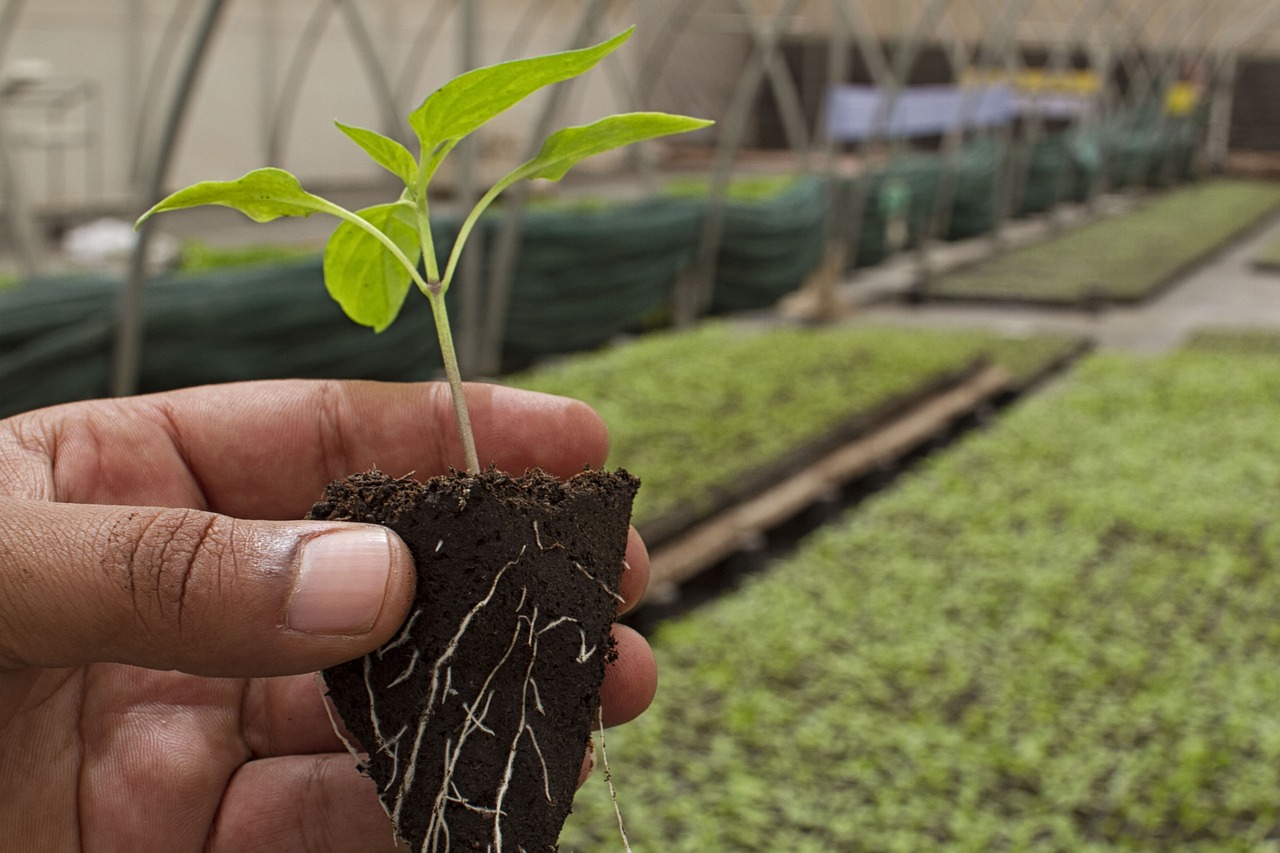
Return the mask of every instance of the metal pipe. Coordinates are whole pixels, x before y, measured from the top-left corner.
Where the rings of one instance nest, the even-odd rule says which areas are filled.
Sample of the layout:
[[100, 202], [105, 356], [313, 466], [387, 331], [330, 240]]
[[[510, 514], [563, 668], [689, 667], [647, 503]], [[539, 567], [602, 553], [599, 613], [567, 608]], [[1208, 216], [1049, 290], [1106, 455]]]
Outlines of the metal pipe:
[[[519, 182], [506, 194], [505, 215], [490, 256], [492, 264], [486, 297], [487, 309], [485, 314], [478, 360], [471, 372], [492, 374], [500, 371], [511, 290], [514, 284], [522, 234], [524, 207], [528, 192], [528, 182]], [[528, 158], [535, 156], [563, 102], [572, 80], [552, 88], [548, 95], [527, 146]], [[591, 37], [612, 0], [587, 0], [569, 46], [573, 48], [582, 47]]]
[[[1136, 46], [1136, 55], [1127, 53], [1123, 62], [1127, 79], [1126, 106], [1131, 114], [1135, 108], [1140, 109], [1147, 103], [1155, 83], [1155, 76], [1152, 72], [1150, 54], [1157, 48], [1147, 43], [1146, 33], [1141, 27], [1142, 23], [1148, 21], [1156, 8], [1166, 4], [1169, 0], [1148, 0], [1138, 8], [1127, 7], [1121, 15], [1121, 36]], [[1139, 190], [1147, 183], [1146, 173], [1149, 166], [1149, 155], [1145, 153], [1140, 156], [1136, 177]]]
[[1234, 90], [1239, 68], [1240, 55], [1253, 41], [1270, 33], [1280, 22], [1280, 7], [1272, 4], [1267, 7], [1269, 17], [1260, 21], [1248, 10], [1238, 11], [1232, 27], [1221, 25], [1214, 46], [1214, 90], [1210, 103], [1210, 113], [1205, 143], [1206, 158], [1210, 169], [1215, 173], [1225, 171], [1229, 153], [1232, 116], [1234, 108]]
[[[378, 48], [371, 34], [357, 3], [352, 0], [337, 0], [341, 8], [357, 54], [363, 65], [374, 95], [383, 114], [383, 130], [386, 135], [407, 144], [410, 140], [411, 133], [400, 113], [393, 90]], [[468, 0], [468, 6], [480, 0]]]
[[793, 13], [800, 0], [784, 0], [779, 9], [769, 30], [759, 32], [748, 67], [741, 76], [723, 123], [719, 144], [717, 160], [712, 172], [708, 193], [708, 206], [704, 216], [695, 260], [678, 285], [674, 297], [674, 319], [677, 327], [687, 327], [693, 324], [711, 303], [713, 293], [716, 255], [723, 236], [727, 192], [736, 155], [744, 136], [756, 95], [766, 76], [766, 54], [775, 49], [782, 21]]
[[[1015, 151], [1020, 141], [1014, 139], [1013, 127], [1003, 123], [994, 133], [998, 149], [1006, 152], [1003, 160], [997, 158], [993, 195], [995, 215], [991, 236], [998, 245], [1003, 239], [1003, 226], [1011, 212], [1013, 199], [1016, 156]], [[1006, 0], [998, 15], [1000, 21], [990, 55], [993, 64], [1002, 67], [1008, 77], [1013, 78], [1021, 61], [1019, 53], [1020, 49], [1016, 36], [1016, 30], [1032, 0]]]
[[[817, 320], [832, 320], [838, 313], [836, 286], [848, 264], [849, 245], [840, 223], [840, 147], [832, 134], [827, 133], [823, 142], [824, 207], [826, 211], [823, 262], [816, 276], [811, 279], [815, 301], [812, 317]], [[832, 91], [847, 80], [850, 41], [845, 16], [837, 14], [832, 24], [828, 45], [826, 76], [827, 92]], [[826, 98], [820, 111], [819, 128], [829, 127], [829, 102]], [[837, 6], [842, 5], [842, 0], [835, 0]]]
[[307, 70], [321, 36], [334, 10], [334, 0], [318, 0], [296, 43], [272, 110], [272, 122], [265, 138], [266, 162], [275, 166], [283, 162], [284, 135], [291, 124], [298, 100], [297, 96], [307, 75]]
[[6, 0], [4, 6], [0, 8], [0, 60], [4, 57], [14, 37], [17, 27], [17, 22], [23, 11], [27, 0]]
[[[803, 107], [796, 90], [795, 82], [775, 43], [772, 49], [766, 52], [763, 57], [765, 74], [777, 104], [789, 148], [802, 153], [804, 160], [804, 168], [807, 168], [810, 142]], [[760, 44], [765, 35], [747, 0], [735, 0], [736, 5], [745, 18], [753, 42]]]
[[275, 160], [266, 131], [274, 122], [273, 96], [278, 76], [278, 65], [280, 36], [279, 15], [279, 0], [260, 0], [259, 12], [260, 18], [258, 37], [259, 49], [259, 71], [260, 81], [258, 89], [259, 129], [258, 142], [261, 148], [261, 155], [266, 163]]
[[499, 55], [500, 60], [513, 59], [524, 54], [527, 46], [532, 37], [542, 23], [547, 14], [553, 10], [553, 4], [549, 2], [538, 2], [538, 0], [530, 0]]
[[[140, 225], [131, 259], [129, 274], [120, 294], [116, 314], [116, 330], [110, 378], [110, 391], [113, 396], [123, 396], [137, 392], [144, 327], [143, 300], [146, 281], [146, 262], [152, 228], [152, 219]], [[179, 133], [203, 62], [227, 4], [227, 0], [207, 0], [172, 99], [150, 172], [145, 193], [140, 197], [139, 211], [149, 208], [162, 198], [163, 187]]]
[[[462, 368], [469, 372], [477, 365], [481, 358], [480, 348], [482, 341], [484, 295], [481, 290], [481, 267], [477, 260], [484, 257], [483, 244], [486, 236], [482, 227], [474, 230], [463, 251], [458, 272], [461, 289], [461, 320], [458, 355]], [[458, 157], [456, 196], [460, 215], [465, 215], [477, 201], [478, 164], [480, 148], [479, 131], [475, 131], [460, 143], [454, 152]], [[467, 0], [463, 4], [459, 24], [460, 61], [459, 72], [464, 73], [480, 67], [479, 26], [481, 0]]]
[[[883, 143], [888, 133], [888, 126], [903, 91], [906, 87], [921, 44], [942, 17], [950, 0], [929, 0], [911, 28], [901, 36], [891, 59], [886, 54], [882, 54], [884, 61], [881, 69], [885, 76], [876, 83], [884, 93], [872, 118], [869, 131], [856, 147], [864, 171], [854, 182], [851, 189], [845, 232], [854, 247], [854, 263], [865, 225], [869, 191], [870, 175], [867, 169], [869, 155], [875, 146]], [[902, 144], [899, 139], [889, 143], [889, 162], [899, 153]]]
[[[848, 202], [834, 207], [840, 218], [831, 225], [829, 239], [837, 240], [852, 248], [846, 261], [846, 266], [855, 266], [865, 220], [865, 210], [868, 192], [868, 177], [866, 170], [872, 140], [869, 135], [860, 139], [853, 148], [864, 173], [852, 180]], [[893, 67], [884, 44], [872, 34], [871, 27], [856, 0], [837, 0], [836, 9], [844, 24], [853, 35], [858, 46], [859, 54], [874, 84], [887, 92], [893, 85]], [[829, 256], [840, 250], [833, 246], [828, 248]]]
[[[1049, 67], [1051, 75], [1059, 75], [1066, 72], [1070, 58], [1070, 52], [1083, 42], [1085, 31], [1088, 25], [1098, 20], [1109, 5], [1112, 0], [1091, 0], [1090, 3], [1076, 7], [1076, 13], [1070, 20], [1067, 33], [1057, 41], [1050, 56]], [[1061, 192], [1063, 184], [1071, 170], [1070, 156], [1063, 159], [1055, 179], [1055, 195]], [[1070, 121], [1072, 126], [1078, 126], [1083, 123], [1078, 116]], [[1061, 7], [1054, 1], [1055, 12], [1061, 15]], [[1052, 226], [1057, 227], [1061, 220], [1054, 219]]]
[[434, 49], [436, 38], [448, 30], [443, 24], [449, 14], [455, 9], [459, 0], [447, 0], [450, 4], [448, 8], [440, 11], [446, 0], [438, 0], [428, 12], [411, 42], [403, 65], [394, 87], [396, 102], [401, 103], [413, 100], [415, 108], [423, 100], [413, 91], [424, 64]]
[[173, 9], [165, 24], [140, 95], [136, 101], [140, 112], [131, 117], [136, 133], [129, 173], [130, 191], [137, 193], [147, 164], [154, 161], [154, 154], [149, 145], [155, 135], [152, 106], [163, 99], [163, 84], [176, 57], [182, 31], [197, 7], [199, 0], [182, 0]]
[[[10, 155], [11, 147], [8, 135], [4, 105], [0, 102], [0, 199], [6, 199], [7, 214], [14, 239], [20, 271], [24, 277], [31, 278], [38, 274], [40, 266], [40, 254], [39, 241], [33, 215], [29, 206], [23, 182], [14, 166]], [[0, 68], [3, 68], [4, 57], [17, 29], [17, 22], [25, 4], [23, 0], [9, 0], [0, 11]]]
[[652, 47], [640, 60], [638, 76], [640, 80], [653, 82], [661, 79], [665, 65], [674, 52], [670, 47], [680, 35], [687, 31], [689, 23], [706, 0], [674, 0], [671, 11], [654, 32]]
[[[932, 276], [932, 271], [928, 250], [930, 242], [944, 236], [950, 228], [958, 178], [957, 160], [964, 134], [964, 119], [973, 113], [973, 96], [966, 91], [962, 104], [961, 113], [962, 119], [944, 135], [941, 153], [942, 168], [940, 172], [932, 211], [924, 234], [919, 242], [921, 253], [917, 274], [921, 287], [927, 286]], [[971, 74], [974, 56], [964, 45], [962, 35], [957, 35], [948, 52], [953, 73], [963, 87], [965, 78]]]

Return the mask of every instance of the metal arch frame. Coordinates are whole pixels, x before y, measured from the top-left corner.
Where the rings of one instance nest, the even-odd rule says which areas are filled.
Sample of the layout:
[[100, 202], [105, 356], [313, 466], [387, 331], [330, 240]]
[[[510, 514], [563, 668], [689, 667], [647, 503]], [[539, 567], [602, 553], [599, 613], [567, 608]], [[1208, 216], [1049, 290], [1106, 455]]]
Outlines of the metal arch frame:
[[[1003, 65], [1011, 75], [1023, 67], [1018, 51], [1017, 29], [1022, 23], [1034, 2], [1007, 1], [995, 16], [1005, 26], [989, 28], [986, 36], [972, 48], [965, 48], [964, 36], [958, 36], [947, 51], [953, 75], [960, 80], [976, 66], [983, 63]], [[956, 161], [964, 135], [963, 125], [967, 122], [961, 121], [960, 125], [945, 135], [943, 145], [944, 165], [927, 232], [919, 245], [917, 277], [917, 287], [927, 286], [932, 274], [928, 245], [943, 236], [949, 229], [958, 176]], [[998, 239], [1000, 223], [1008, 212], [1008, 205], [1003, 196], [1013, 196], [1016, 190], [1016, 177], [1011, 161], [1003, 171], [1007, 173], [996, 184], [992, 191], [996, 194], [997, 226], [993, 233], [993, 239]], [[963, 101], [962, 114], [966, 118], [977, 104], [971, 96]], [[985, 19], [990, 6], [970, 6]]]
[[[709, 300], [716, 252], [721, 238], [729, 178], [736, 153], [744, 136], [754, 98], [765, 81], [769, 82], [783, 110], [791, 144], [807, 155], [810, 145], [793, 79], [777, 52], [777, 42], [783, 31], [777, 24], [798, 8], [804, 0], [784, 0], [773, 18], [774, 27], [768, 28], [759, 25], [760, 9], [750, 7], [747, 0], [735, 0], [735, 5], [747, 20], [752, 43], [752, 58], [729, 107], [719, 145], [719, 152], [709, 191], [709, 207], [703, 223], [696, 260], [691, 275], [685, 276], [674, 297], [677, 323], [685, 326], [702, 313]], [[527, 188], [517, 186], [509, 194], [506, 218], [496, 237], [482, 329], [477, 337], [470, 323], [464, 327], [462, 357], [481, 373], [495, 372], [500, 365], [502, 337], [514, 274]], [[572, 89], [561, 86], [551, 94], [529, 140], [531, 153], [550, 129], [550, 123]], [[572, 47], [582, 43], [612, 6], [614, 0], [587, 0]], [[688, 21], [699, 10], [702, 0], [691, 0], [668, 15], [662, 31], [667, 32], [675, 21]], [[669, 53], [655, 59], [651, 53], [640, 75], [652, 83]], [[615, 83], [625, 101], [633, 88], [625, 78]], [[463, 322], [478, 312], [468, 303]]]
[[[141, 195], [139, 209], [145, 210], [161, 198], [163, 185], [196, 81], [227, 4], [227, 0], [206, 0], [187, 58], [174, 89], [163, 130], [158, 139], [148, 181]], [[116, 315], [116, 331], [110, 375], [110, 390], [113, 396], [123, 396], [137, 392], [143, 334], [143, 314], [142, 307], [146, 278], [146, 259], [153, 227], [149, 219], [139, 228], [135, 247], [131, 258], [129, 274], [119, 297]]]
[[[460, 338], [459, 356], [463, 369], [475, 375], [491, 375], [497, 373], [500, 367], [504, 330], [522, 234], [525, 202], [528, 195], [528, 183], [520, 182], [508, 191], [505, 217], [498, 230], [490, 257], [492, 265], [484, 296], [485, 308], [482, 316], [479, 310], [464, 311], [462, 334]], [[541, 112], [528, 138], [526, 155], [533, 157], [576, 81], [571, 80], [552, 89], [545, 98]], [[570, 49], [586, 46], [614, 0], [586, 0], [577, 24], [565, 48]], [[479, 288], [472, 288], [478, 297]]]
[[[1070, 20], [1067, 31], [1061, 38], [1055, 39], [1049, 53], [1049, 68], [1051, 73], [1065, 73], [1075, 51], [1082, 51], [1090, 70], [1099, 76], [1100, 87], [1105, 87], [1107, 83], [1101, 70], [1093, 67], [1095, 57], [1085, 44], [1089, 28], [1107, 13], [1115, 0], [1090, 0], [1087, 4], [1079, 5]], [[1070, 166], [1065, 157], [1056, 180], [1060, 188]], [[1056, 14], [1061, 16], [1062, 8], [1059, 0], [1049, 0]], [[1101, 109], [1102, 88], [1100, 88], [1095, 106], [1095, 111]], [[1052, 228], [1060, 227], [1062, 223], [1059, 217], [1054, 217], [1051, 222]], [[1034, 115], [1037, 122], [1041, 119], [1038, 109]], [[1027, 176], [1029, 180], [1030, 165], [1028, 161]], [[1072, 124], [1081, 124], [1079, 118]]]
[[718, 141], [716, 163], [713, 168], [708, 191], [708, 208], [704, 216], [697, 251], [692, 266], [678, 283], [673, 299], [673, 313], [677, 327], [687, 327], [704, 313], [711, 300], [715, 266], [715, 258], [723, 233], [727, 194], [734, 161], [744, 136], [754, 99], [766, 77], [770, 62], [767, 56], [776, 51], [781, 32], [780, 22], [794, 12], [804, 0], [782, 0], [773, 18], [773, 26], [767, 30], [754, 29], [751, 56], [728, 107]]
[[349, 35], [370, 86], [382, 118], [383, 132], [403, 142], [408, 138], [407, 128], [399, 112], [396, 95], [384, 62], [378, 53], [359, 5], [353, 0], [317, 0], [307, 24], [297, 40], [283, 80], [268, 110], [273, 119], [263, 141], [265, 157], [268, 163], [277, 164], [283, 161], [284, 141], [294, 117], [294, 109], [321, 36], [328, 26], [334, 13], [341, 13]]
[[[178, 48], [182, 40], [181, 35], [196, 11], [200, 0], [180, 0], [172, 9], [163, 27], [155, 52], [141, 81], [140, 92], [136, 101], [136, 113], [132, 118], [139, 130], [129, 169], [130, 183], [135, 186], [145, 179], [146, 165], [154, 160], [154, 152], [148, 147], [162, 130], [155, 127], [157, 120], [153, 106], [164, 99], [164, 85], [179, 57]], [[140, 60], [143, 51], [135, 46], [135, 52]]]
[[[1000, 8], [994, 5], [998, 0], [969, 0], [972, 9], [983, 19], [995, 18], [1001, 24], [991, 28], [990, 38], [986, 40], [986, 51], [978, 62], [985, 68], [1000, 68], [1012, 78], [1022, 67], [1017, 30], [1035, 0], [1004, 0]], [[990, 239], [997, 245], [1002, 243], [1004, 223], [1010, 212], [1014, 190], [1014, 158], [1009, 156], [1004, 163], [997, 163], [997, 172], [992, 191], [995, 217]], [[993, 133], [1004, 150], [1013, 151], [1013, 131], [1010, 125], [1002, 125], [995, 130], [982, 132]]]
[[[460, 3], [467, 0], [435, 0], [424, 15], [423, 20], [410, 43], [407, 53], [392, 88], [394, 98], [397, 103], [405, 103], [414, 97], [413, 88], [428, 57], [434, 51], [438, 37], [447, 31], [448, 16], [454, 14]], [[463, 48], [464, 52], [470, 49], [470, 45], [464, 40]], [[439, 11], [447, 2], [448, 6], [441, 12]]]
[[1241, 55], [1251, 43], [1270, 34], [1280, 27], [1280, 5], [1264, 1], [1260, 5], [1267, 15], [1260, 27], [1254, 16], [1258, 10], [1256, 5], [1245, 9], [1236, 9], [1232, 27], [1222, 26], [1213, 49], [1213, 93], [1210, 105], [1210, 116], [1205, 147], [1210, 169], [1216, 171], [1225, 170], [1229, 146], [1231, 118], [1234, 107], [1234, 87]]
[[[39, 240], [36, 233], [33, 213], [30, 208], [23, 183], [11, 161], [5, 110], [0, 103], [0, 201], [7, 197], [0, 210], [9, 221], [17, 252], [20, 269], [24, 276], [31, 277], [38, 273], [40, 266]], [[5, 58], [25, 5], [26, 0], [7, 0], [0, 10], [0, 68], [4, 67]]]
[[[139, 172], [144, 162], [149, 166], [146, 176], [136, 175], [135, 182], [140, 183], [138, 210], [145, 210], [161, 198], [163, 187], [179, 133], [190, 104], [191, 95], [212, 44], [217, 28], [229, 3], [225, 0], [205, 0], [162, 123], [152, 126], [145, 115], [138, 118], [144, 133], [137, 150], [146, 154], [135, 163]], [[149, 221], [139, 229], [137, 241], [130, 260], [129, 272], [118, 299], [109, 392], [116, 397], [131, 394], [137, 391], [143, 334], [143, 302], [146, 280], [146, 257], [150, 243], [151, 225]], [[344, 10], [348, 28], [383, 108], [387, 124], [400, 123], [389, 80], [375, 50], [362, 15], [352, 0], [319, 0], [319, 8]], [[167, 70], [170, 61], [165, 53], [160, 53], [153, 62], [148, 88], [156, 86]], [[188, 0], [192, 5], [177, 6], [166, 30], [180, 29], [188, 9], [194, 8], [195, 0]], [[273, 127], [266, 143], [269, 160], [279, 156], [279, 138], [277, 128]], [[296, 93], [287, 80], [279, 95], [279, 103], [287, 103], [289, 94]], [[314, 28], [317, 36], [327, 22], [326, 15]], [[143, 108], [153, 100], [148, 98], [143, 100]], [[389, 127], [393, 134], [399, 128]]]
[[[889, 122], [903, 91], [907, 86], [922, 43], [931, 36], [944, 18], [952, 0], [924, 0], [914, 24], [899, 35], [892, 53], [875, 38], [859, 37], [859, 50], [875, 84], [885, 91], [885, 97], [879, 102], [877, 112], [872, 118], [870, 132], [855, 145], [855, 153], [865, 165], [872, 150], [885, 145]], [[856, 245], [864, 225], [869, 197], [868, 180], [857, 180], [853, 184], [845, 221], [834, 223], [829, 235], [828, 258], [837, 257], [843, 243]], [[866, 21], [856, 0], [838, 0], [838, 8], [844, 11], [846, 23], [854, 27]], [[902, 140], [889, 141], [888, 149], [891, 158], [902, 151]], [[824, 280], [820, 286], [829, 286]]]

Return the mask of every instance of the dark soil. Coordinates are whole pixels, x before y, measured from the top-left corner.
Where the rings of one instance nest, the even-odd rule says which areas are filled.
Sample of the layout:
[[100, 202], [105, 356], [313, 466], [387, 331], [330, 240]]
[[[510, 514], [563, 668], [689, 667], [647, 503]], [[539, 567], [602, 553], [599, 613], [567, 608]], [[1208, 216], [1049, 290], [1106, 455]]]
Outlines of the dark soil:
[[370, 472], [332, 483], [308, 517], [381, 523], [401, 535], [415, 558], [418, 574], [415, 604], [399, 635], [375, 653], [324, 671], [329, 695], [348, 730], [368, 757], [361, 767], [374, 780], [400, 837], [417, 850], [553, 851], [570, 807], [599, 708], [599, 689], [613, 652], [610, 630], [616, 614], [631, 507], [639, 482], [626, 472], [585, 472], [564, 483], [537, 471], [518, 478], [492, 471], [474, 477], [457, 474], [420, 482]]

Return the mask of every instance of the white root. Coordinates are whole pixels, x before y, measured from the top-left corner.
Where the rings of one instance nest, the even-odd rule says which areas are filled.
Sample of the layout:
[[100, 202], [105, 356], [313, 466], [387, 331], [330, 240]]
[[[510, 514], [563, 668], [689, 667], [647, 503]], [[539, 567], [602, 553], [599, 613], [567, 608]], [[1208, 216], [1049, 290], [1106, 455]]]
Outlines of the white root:
[[600, 755], [605, 779], [615, 813], [619, 831], [625, 853], [632, 853], [620, 808], [615, 787], [613, 783], [607, 757], [605, 742], [605, 730], [602, 711], [597, 711], [598, 728], [600, 739]]
[[[483, 724], [488, 714], [495, 694], [489, 686], [510, 657], [524, 631], [525, 618], [521, 617], [507, 649], [481, 685], [477, 698], [469, 705], [464, 702], [463, 707], [467, 714], [467, 721], [456, 745], [451, 742], [446, 744], [446, 768], [442, 786], [436, 795], [427, 834], [428, 841], [438, 834], [446, 825], [445, 810], [450, 799], [449, 790], [461, 795], [452, 779], [467, 739], [478, 730], [495, 737], [493, 730]], [[472, 711], [482, 700], [485, 706], [477, 718]]]
[[404, 682], [410, 678], [420, 658], [421, 654], [420, 649], [414, 649], [408, 666], [403, 670], [401, 674], [387, 685], [388, 689], [395, 687]]
[[[492, 819], [491, 852], [504, 853], [504, 808], [512, 785], [522, 740], [526, 738], [541, 771], [546, 802], [554, 803], [550, 770], [533, 725], [533, 712], [545, 718], [547, 713], [534, 675], [541, 635], [571, 625], [577, 628], [580, 641], [576, 662], [582, 665], [593, 659], [600, 647], [590, 644], [581, 622], [571, 616], [560, 616], [540, 625], [537, 607], [531, 614], [523, 614], [530, 590], [521, 587], [516, 608], [516, 626], [506, 650], [468, 701], [460, 703], [464, 718], [461, 730], [444, 744], [444, 760], [421, 853], [448, 853], [452, 842], [447, 810], [456, 807]], [[391, 741], [383, 736], [371, 675], [371, 655], [365, 658], [365, 684], [370, 703], [370, 719], [382, 753], [391, 758], [391, 774], [382, 793], [395, 792], [384, 808], [398, 828], [403, 810], [418, 781], [416, 775], [427, 728], [439, 708], [456, 695], [452, 663], [477, 616], [493, 603], [505, 575], [524, 558], [527, 546], [522, 546], [518, 555], [495, 574], [487, 594], [464, 615], [452, 637], [423, 677], [428, 687], [416, 722], [406, 723]], [[491, 805], [471, 801], [455, 780], [456, 771], [464, 762], [464, 751], [476, 733], [492, 738], [498, 735], [488, 720], [497, 692], [492, 684], [508, 664], [524, 666], [518, 725], [511, 737], [509, 752]], [[630, 848], [604, 750], [603, 727], [601, 723], [601, 759], [626, 853]], [[375, 653], [382, 659], [388, 652], [411, 643], [415, 623], [422, 613], [421, 608], [412, 614], [396, 639]], [[422, 652], [414, 649], [403, 670], [386, 687], [395, 687], [409, 681], [417, 671]], [[617, 600], [623, 600], [579, 562], [573, 562], [574, 568]], [[564, 547], [557, 544], [544, 545], [538, 523], [533, 523], [534, 542], [541, 551]], [[521, 643], [528, 648], [528, 661], [517, 665], [510, 661]], [[344, 736], [343, 744], [363, 767], [368, 762]], [[402, 755], [406, 735], [412, 729], [414, 733], [407, 755]], [[331, 723], [342, 738], [337, 720], [326, 702]]]
[[333, 707], [327, 696], [327, 689], [320, 673], [316, 673], [315, 681], [331, 727], [335, 734], [348, 752], [357, 762], [358, 767], [363, 769], [368, 767], [367, 755], [356, 747], [343, 732], [340, 720], [335, 716]]
[[[525, 553], [523, 545], [517, 557], [497, 572], [486, 596], [467, 613], [447, 646], [431, 669], [429, 694], [419, 719], [409, 763], [396, 796], [392, 816], [397, 826], [403, 805], [413, 785], [415, 772], [427, 726], [434, 713], [437, 698], [440, 694], [440, 682], [441, 672], [456, 653], [463, 636], [473, 620], [492, 600], [500, 583], [506, 572], [518, 563]], [[370, 702], [374, 701], [371, 693]], [[373, 715], [376, 720], [376, 710]]]
[[409, 617], [406, 621], [400, 633], [395, 640], [379, 648], [376, 653], [379, 659], [382, 659], [386, 653], [402, 646], [409, 642], [411, 638], [411, 633], [415, 623], [424, 611], [423, 608], [417, 608]]
[[536, 520], [532, 522], [535, 542], [539, 550], [543, 552], [559, 550], [564, 550], [564, 545], [558, 542], [554, 542], [549, 546], [544, 546], [541, 537], [538, 522]]
[[597, 650], [597, 646], [593, 645], [589, 651], [586, 646], [586, 632], [579, 626], [579, 631], [581, 638], [580, 652], [575, 661], [579, 664], [584, 664], [593, 657]]
[[502, 825], [503, 810], [502, 806], [510, 787], [520, 740], [528, 728], [527, 716], [528, 706], [528, 688], [537, 658], [537, 636], [535, 628], [537, 613], [536, 608], [533, 618], [529, 620], [528, 642], [531, 651], [521, 696], [521, 711], [519, 724], [511, 745], [503, 775], [496, 797], [495, 805], [493, 853], [502, 853], [503, 846]]
[[620, 603], [624, 602], [625, 599], [618, 593], [610, 589], [607, 584], [601, 581], [593, 575], [583, 566], [575, 560], [574, 564], [575, 568], [585, 576], [599, 586], [611, 597]]

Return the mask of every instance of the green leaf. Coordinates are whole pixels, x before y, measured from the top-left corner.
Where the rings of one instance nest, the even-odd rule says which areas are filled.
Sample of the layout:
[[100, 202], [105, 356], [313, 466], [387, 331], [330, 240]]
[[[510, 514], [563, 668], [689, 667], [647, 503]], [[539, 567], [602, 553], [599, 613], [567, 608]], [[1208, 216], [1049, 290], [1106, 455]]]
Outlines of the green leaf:
[[541, 88], [578, 76], [587, 71], [629, 39], [633, 31], [634, 26], [612, 38], [592, 47], [533, 58], [507, 62], [474, 70], [452, 80], [430, 95], [408, 118], [422, 144], [424, 167], [429, 177], [451, 145]]
[[354, 141], [378, 164], [401, 179], [408, 187], [412, 187], [417, 183], [418, 169], [417, 163], [412, 154], [399, 142], [375, 131], [335, 122], [338, 128]]
[[710, 126], [713, 122], [684, 116], [647, 112], [638, 112], [611, 116], [587, 125], [562, 129], [548, 138], [537, 156], [517, 169], [520, 178], [543, 178], [557, 182], [577, 163], [594, 155], [646, 140], [696, 130]]
[[613, 115], [588, 125], [565, 128], [548, 138], [537, 156], [518, 167], [491, 187], [463, 221], [442, 280], [444, 290], [448, 289], [464, 245], [481, 215], [507, 188], [524, 179], [541, 178], [556, 181], [562, 178], [574, 165], [591, 156], [644, 140], [700, 129], [712, 125], [711, 121], [661, 113], [638, 113]]
[[331, 203], [302, 189], [296, 177], [284, 170], [276, 168], [263, 168], [250, 172], [236, 180], [223, 182], [215, 181], [201, 182], [175, 192], [151, 208], [137, 220], [137, 226], [156, 213], [166, 211], [206, 205], [218, 205], [236, 209], [257, 222], [267, 222], [282, 217], [305, 217], [317, 212], [333, 213], [335, 209]]
[[[326, 286], [333, 299], [339, 303], [349, 318], [378, 332], [387, 328], [398, 315], [411, 284], [411, 273], [376, 237], [349, 221], [343, 221], [330, 238], [326, 247], [323, 266]], [[404, 201], [364, 209], [356, 214], [385, 234], [415, 265], [420, 255], [414, 207]]]

